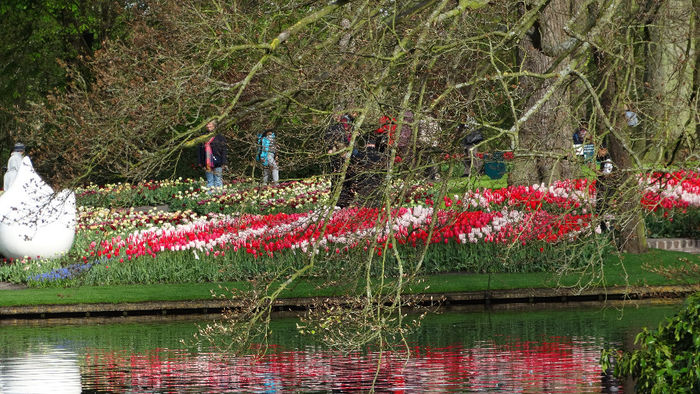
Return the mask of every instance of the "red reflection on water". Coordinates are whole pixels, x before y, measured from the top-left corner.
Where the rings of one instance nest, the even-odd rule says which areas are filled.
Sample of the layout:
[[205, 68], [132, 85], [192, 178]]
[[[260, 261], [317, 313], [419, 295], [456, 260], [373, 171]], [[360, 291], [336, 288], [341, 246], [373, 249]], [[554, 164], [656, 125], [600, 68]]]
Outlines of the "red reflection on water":
[[374, 385], [376, 390], [400, 392], [435, 391], [450, 391], [563, 392], [573, 393], [601, 392], [601, 369], [598, 363], [601, 346], [582, 341], [564, 340], [560, 342], [520, 342], [500, 344], [485, 340], [469, 348], [458, 345], [441, 348], [419, 346], [397, 351], [342, 354], [314, 348], [290, 351], [274, 348], [262, 357], [246, 356], [230, 357], [212, 353], [195, 354], [165, 349], [155, 349], [144, 354], [135, 354], [97, 349], [86, 349], [83, 373], [83, 388], [110, 391], [163, 391], [185, 387], [209, 391], [234, 390], [263, 392], [288, 391], [366, 391]]

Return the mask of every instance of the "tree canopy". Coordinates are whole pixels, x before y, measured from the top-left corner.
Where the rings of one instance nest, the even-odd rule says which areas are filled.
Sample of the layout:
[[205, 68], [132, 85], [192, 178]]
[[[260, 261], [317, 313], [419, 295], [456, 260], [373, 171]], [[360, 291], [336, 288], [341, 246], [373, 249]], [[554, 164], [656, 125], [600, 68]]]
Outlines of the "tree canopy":
[[[18, 137], [18, 128], [31, 127], [19, 114], [26, 110], [30, 102], [43, 102], [50, 91], [64, 89], [68, 81], [65, 67], [73, 67], [81, 72], [89, 75], [92, 71], [84, 67], [84, 58], [92, 54], [108, 36], [115, 37], [119, 36], [125, 17], [125, 3], [111, 0], [99, 1], [71, 1], [49, 0], [43, 1], [10, 0], [0, 3], [0, 29], [3, 33], [0, 39], [0, 99], [0, 133], [3, 145], [7, 146], [13, 144], [12, 137]], [[7, 159], [4, 151], [0, 157]]]
[[[535, 183], [577, 175], [570, 164], [570, 136], [580, 121], [589, 119], [597, 141], [622, 132], [621, 108], [631, 106], [644, 118], [641, 134], [624, 144], [627, 153], [651, 163], [666, 165], [695, 148], [697, 121], [693, 8], [660, 4], [628, 9], [625, 1], [577, 5], [561, 0], [553, 2], [514, 3], [503, 1], [334, 2], [328, 5], [312, 2], [145, 2], [142, 11], [134, 13], [125, 37], [106, 40], [103, 47], [79, 64], [62, 64], [68, 69], [68, 85], [15, 117], [22, 120], [22, 135], [34, 144], [41, 166], [54, 177], [143, 179], [173, 169], [183, 148], [199, 142], [203, 124], [210, 118], [220, 119], [241, 147], [252, 146], [256, 132], [271, 127], [283, 130], [293, 163], [304, 162], [319, 151], [313, 142], [333, 115], [345, 111], [360, 112], [359, 129], [376, 129], [379, 117], [387, 114], [399, 119], [404, 110], [411, 110], [417, 118], [436, 117], [446, 131], [443, 146], [454, 146], [456, 124], [472, 119], [488, 133], [487, 147], [515, 150], [519, 163], [511, 178], [513, 183]], [[95, 36], [96, 17], [77, 15], [66, 30], [75, 41], [88, 45], [74, 34]], [[659, 85], [678, 87], [662, 93], [670, 102], [658, 106]], [[656, 25], [654, 20], [674, 20], [674, 26]], [[45, 79], [46, 72], [25, 70]], [[251, 151], [241, 148], [242, 161]], [[61, 74], [57, 64], [51, 74]], [[59, 11], [73, 10], [64, 4]], [[650, 36], [651, 26], [659, 31]], [[45, 35], [55, 37], [50, 28]]]
[[[394, 143], [387, 147], [380, 204], [389, 211], [411, 186], [426, 181], [426, 169], [437, 164], [447, 168], [438, 188], [442, 199], [465, 151], [461, 142], [467, 133], [479, 130], [485, 138], [476, 147], [481, 151], [511, 151], [514, 157], [508, 183], [515, 185], [544, 184], [585, 175], [572, 146], [573, 130], [587, 122], [591, 144], [608, 147], [616, 176], [609, 181], [610, 209], [620, 223], [622, 249], [645, 250], [638, 174], [697, 164], [699, 83], [697, 7], [689, 0], [630, 1], [512, 0], [315, 1], [155, 0], [121, 3], [118, 14], [129, 12], [123, 33], [101, 38], [99, 49], [85, 55], [79, 63], [63, 62], [66, 83], [54, 83], [58, 89], [11, 112], [19, 127], [12, 135], [30, 145], [38, 169], [58, 183], [84, 183], [91, 180], [136, 180], [175, 175], [180, 162], [194, 161], [188, 150], [210, 137], [203, 125], [216, 118], [231, 147], [230, 172], [233, 176], [251, 173], [257, 135], [270, 128], [277, 132], [283, 171], [322, 172], [321, 164], [336, 158], [342, 161], [329, 205], [336, 205], [352, 159], [349, 153], [361, 148], [376, 134], [381, 118], [394, 119], [397, 135], [408, 129], [408, 144]], [[356, 114], [348, 145], [338, 150], [326, 149], [321, 138], [332, 123], [343, 114]], [[279, 287], [249, 309], [254, 323], [284, 288], [315, 268], [313, 254], [307, 265], [285, 276]], [[66, 3], [61, 12], [73, 11], [75, 33], [84, 36], [106, 20], [84, 17]], [[374, 295], [368, 282], [367, 294], [373, 307], [400, 293], [405, 282], [400, 278], [394, 290]], [[420, 271], [422, 256], [410, 256], [412, 272]], [[640, 124], [630, 124], [624, 112], [635, 112]], [[33, 24], [42, 18], [12, 11]], [[394, 251], [400, 275], [403, 279], [402, 257]], [[371, 252], [366, 265], [373, 264]]]

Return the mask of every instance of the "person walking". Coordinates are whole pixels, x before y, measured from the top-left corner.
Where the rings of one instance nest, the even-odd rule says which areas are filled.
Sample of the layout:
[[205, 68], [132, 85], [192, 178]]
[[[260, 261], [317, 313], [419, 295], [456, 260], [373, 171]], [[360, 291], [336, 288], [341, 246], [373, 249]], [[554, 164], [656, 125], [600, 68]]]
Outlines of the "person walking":
[[464, 171], [462, 176], [465, 177], [479, 176], [482, 170], [482, 162], [478, 155], [478, 144], [484, 141], [484, 138], [481, 129], [477, 128], [473, 122], [468, 123], [462, 123], [457, 126], [457, 134], [460, 139], [464, 152]]
[[259, 159], [263, 166], [263, 174], [262, 181], [263, 185], [267, 185], [270, 177], [272, 178], [272, 184], [276, 186], [279, 182], [279, 174], [276, 151], [277, 151], [275, 133], [271, 130], [267, 130], [262, 135], [260, 146], [260, 152]]
[[[199, 152], [199, 163], [205, 170], [205, 174], [208, 188], [219, 188], [223, 187], [223, 168], [227, 163], [227, 153], [226, 140], [221, 134], [217, 133], [205, 143], [200, 145]], [[206, 129], [209, 133], [213, 133], [217, 127], [217, 121], [213, 120], [207, 123]]]
[[18, 172], [22, 164], [23, 159], [25, 150], [25, 146], [21, 143], [16, 143], [13, 148], [7, 166], [7, 170], [4, 176], [4, 183], [3, 187], [4, 191], [8, 191], [14, 182]]
[[337, 122], [333, 122], [326, 130], [323, 140], [329, 159], [330, 169], [331, 174], [330, 179], [331, 183], [330, 190], [334, 189], [340, 178], [340, 172], [347, 156], [347, 153], [341, 153], [349, 144], [353, 131], [355, 116], [352, 114], [344, 114], [339, 118]]
[[599, 148], [597, 155], [597, 160], [601, 163], [597, 174], [599, 175], [596, 181], [596, 189], [595, 210], [599, 217], [601, 231], [605, 232], [609, 230], [609, 226], [604, 217], [611, 201], [614, 190], [613, 181], [614, 181], [613, 172], [614, 166], [607, 148], [603, 146]]
[[382, 202], [381, 195], [382, 191], [381, 186], [386, 175], [386, 156], [379, 151], [378, 147], [382, 142], [384, 135], [375, 133], [369, 139], [365, 145], [364, 149], [359, 151], [355, 155], [351, 156], [350, 163], [341, 190], [338, 202], [338, 206], [342, 208], [349, 206], [353, 202], [368, 206], [380, 206]]

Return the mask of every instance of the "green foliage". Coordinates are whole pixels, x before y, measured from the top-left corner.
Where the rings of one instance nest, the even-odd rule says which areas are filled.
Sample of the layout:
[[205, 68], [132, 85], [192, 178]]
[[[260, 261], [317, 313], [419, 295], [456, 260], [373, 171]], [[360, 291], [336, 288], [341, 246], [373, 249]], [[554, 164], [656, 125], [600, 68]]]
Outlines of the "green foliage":
[[[60, 0], [3, 0], [0, 4], [0, 69], [0, 134], [0, 143], [6, 146], [12, 143], [11, 136], [17, 137], [17, 129], [22, 122], [15, 119], [30, 101], [41, 101], [50, 92], [62, 90], [68, 82], [65, 70], [66, 65], [74, 65], [82, 70], [86, 59], [101, 46], [101, 42], [109, 35], [125, 31], [121, 26], [126, 19], [122, 2], [107, 0], [90, 1]], [[0, 158], [6, 160], [5, 151]], [[38, 148], [30, 145], [30, 149]]]
[[659, 238], [700, 238], [700, 209], [689, 209], [684, 212], [677, 210], [660, 210], [645, 216], [645, 221], [647, 230], [650, 237]]
[[[425, 272], [432, 274], [447, 272], [500, 273], [556, 272], [564, 266], [571, 270], [581, 269], [597, 259], [597, 252], [600, 248], [604, 251], [611, 249], [611, 245], [608, 239], [604, 237], [599, 237], [603, 246], [591, 241], [582, 243], [573, 248], [569, 243], [551, 244], [544, 242], [530, 242], [526, 245], [487, 243], [481, 241], [475, 244], [460, 245], [452, 243], [448, 245], [435, 244], [430, 247], [426, 253], [424, 267]], [[402, 250], [402, 255], [411, 252]]]
[[636, 391], [642, 393], [696, 393], [700, 391], [700, 292], [687, 299], [684, 309], [673, 317], [661, 323], [656, 331], [645, 329], [636, 336], [635, 343], [641, 348], [630, 352], [622, 353], [618, 356], [616, 351], [608, 350], [603, 353], [602, 363], [604, 369], [610, 368], [611, 360], [617, 358], [614, 366], [615, 374], [621, 376], [633, 377], [636, 381]]

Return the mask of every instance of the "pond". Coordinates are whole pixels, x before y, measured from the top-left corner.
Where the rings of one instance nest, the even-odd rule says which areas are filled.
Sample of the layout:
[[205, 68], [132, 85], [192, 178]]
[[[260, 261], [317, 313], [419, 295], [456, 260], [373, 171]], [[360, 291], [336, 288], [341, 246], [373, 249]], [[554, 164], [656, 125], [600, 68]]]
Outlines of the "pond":
[[623, 392], [622, 386], [610, 387], [598, 363], [601, 349], [608, 346], [630, 346], [641, 326], [656, 328], [661, 320], [677, 311], [680, 304], [662, 305], [626, 306], [622, 309], [599, 306], [546, 306], [546, 310], [534, 307], [515, 310], [463, 310], [452, 308], [428, 316], [409, 338], [409, 346], [381, 352], [371, 348], [348, 354], [327, 350], [313, 339], [297, 333], [295, 317], [279, 317], [274, 320], [271, 347], [264, 356], [229, 356], [200, 347], [194, 349], [183, 346], [179, 339], [191, 339], [197, 325], [210, 321], [201, 316], [198, 320], [169, 318], [129, 320], [122, 318], [103, 320], [77, 319], [58, 324], [34, 321], [0, 325], [0, 393], [144, 392], [364, 392], [372, 387], [381, 392], [507, 392], [548, 393]]

